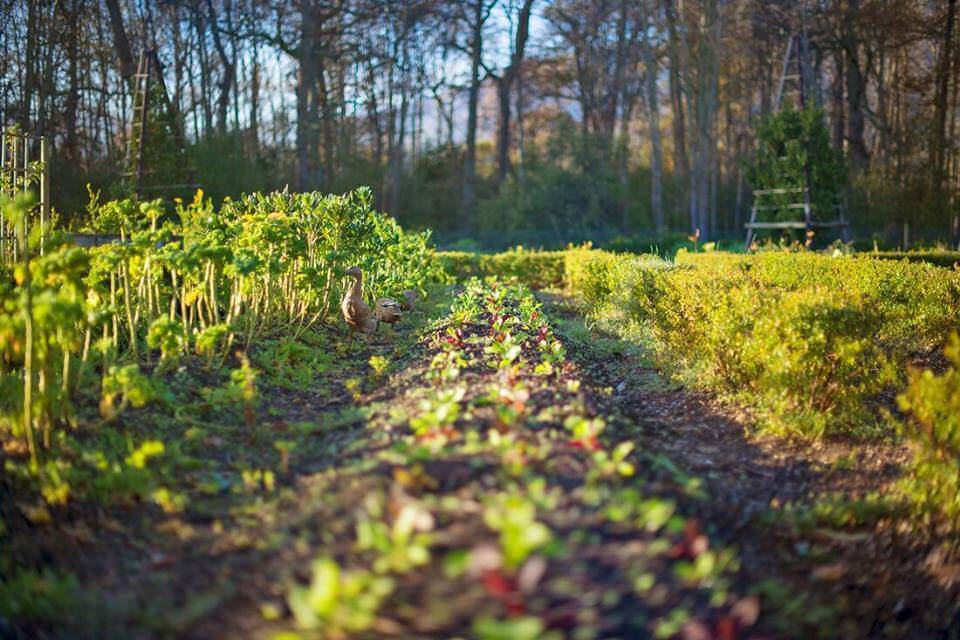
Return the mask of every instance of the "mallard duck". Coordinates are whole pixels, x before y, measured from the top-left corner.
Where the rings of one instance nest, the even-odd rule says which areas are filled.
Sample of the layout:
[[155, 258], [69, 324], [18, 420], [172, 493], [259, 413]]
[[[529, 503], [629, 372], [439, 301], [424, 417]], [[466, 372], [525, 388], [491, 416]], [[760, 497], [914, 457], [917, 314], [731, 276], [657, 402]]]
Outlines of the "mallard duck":
[[351, 343], [355, 332], [359, 331], [368, 334], [372, 333], [376, 330], [377, 322], [374, 318], [369, 307], [362, 298], [362, 272], [358, 266], [352, 266], [344, 271], [344, 275], [354, 277], [354, 283], [342, 298], [341, 308], [344, 319], [351, 331], [350, 339]]
[[402, 295], [403, 299], [401, 302], [401, 309], [404, 311], [412, 311], [418, 298], [417, 293], [412, 290], [405, 290]]
[[378, 324], [383, 322], [391, 325], [399, 321], [402, 317], [401, 305], [395, 299], [384, 297], [376, 300], [374, 308], [374, 315]]

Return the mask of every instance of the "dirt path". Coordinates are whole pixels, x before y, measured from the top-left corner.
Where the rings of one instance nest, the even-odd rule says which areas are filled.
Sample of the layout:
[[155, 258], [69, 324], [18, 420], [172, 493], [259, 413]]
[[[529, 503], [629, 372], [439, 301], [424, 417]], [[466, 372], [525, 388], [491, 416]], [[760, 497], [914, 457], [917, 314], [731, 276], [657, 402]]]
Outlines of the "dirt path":
[[[766, 605], [774, 611], [764, 619], [775, 633], [792, 636], [931, 638], [960, 637], [960, 561], [955, 554], [956, 541], [933, 535], [921, 538], [897, 527], [891, 519], [869, 512], [869, 494], [885, 494], [900, 475], [910, 453], [903, 444], [833, 442], [794, 444], [779, 438], [751, 435], [752, 417], [741, 408], [723, 405], [708, 395], [673, 386], [652, 367], [644, 353], [604, 331], [586, 327], [569, 300], [544, 295], [551, 310], [563, 319], [571, 349], [596, 382], [610, 386], [618, 409], [644, 428], [643, 448], [667, 455], [682, 471], [703, 480], [711, 499], [702, 506], [703, 519], [722, 525], [721, 538], [737, 546], [743, 566], [739, 582], [747, 589], [763, 585]], [[860, 511], [826, 505], [864, 498]]]
[[[170, 489], [186, 497], [184, 508], [167, 512], [148, 505], [74, 506], [50, 527], [30, 526], [2, 494], [0, 500], [10, 530], [3, 551], [20, 562], [69, 570], [83, 586], [86, 598], [43, 622], [0, 621], [0, 637], [267, 638], [318, 618], [329, 637], [447, 638], [609, 638], [950, 637], [957, 635], [957, 565], [938, 560], [937, 541], [915, 541], [892, 530], [888, 520], [864, 517], [862, 526], [811, 520], [808, 506], [832, 491], [848, 496], [882, 490], [895, 479], [906, 452], [894, 445], [801, 447], [746, 437], [749, 417], [663, 381], [637, 348], [585, 325], [563, 299], [546, 297], [549, 322], [516, 299], [484, 294], [444, 319], [445, 297], [401, 328], [338, 356], [329, 370], [306, 385], [264, 386], [256, 421], [245, 425], [241, 415], [199, 415], [184, 423], [158, 411], [131, 412], [123, 426], [179, 443]], [[316, 559], [331, 558], [359, 593], [338, 596], [337, 616], [325, 618], [317, 590]], [[192, 372], [180, 383], [192, 391], [217, 382]], [[504, 343], [506, 328], [525, 337], [513, 354]], [[567, 354], [543, 369], [555, 337]], [[336, 333], [322, 337], [325, 344], [336, 344]]]

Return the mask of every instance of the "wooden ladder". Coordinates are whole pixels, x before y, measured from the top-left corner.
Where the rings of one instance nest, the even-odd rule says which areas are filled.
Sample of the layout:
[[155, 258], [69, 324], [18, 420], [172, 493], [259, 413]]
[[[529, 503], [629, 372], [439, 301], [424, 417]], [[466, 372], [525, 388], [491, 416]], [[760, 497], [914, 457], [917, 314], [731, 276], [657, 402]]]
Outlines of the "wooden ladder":
[[151, 60], [146, 50], [141, 50], [139, 58], [137, 70], [133, 78], [133, 118], [131, 126], [131, 132], [127, 144], [127, 156], [125, 178], [133, 180], [134, 192], [138, 200], [141, 195], [143, 187], [144, 163], [144, 152], [147, 129], [147, 120], [149, 113], [150, 74]]
[[[845, 207], [841, 201], [834, 206], [838, 217], [830, 221], [815, 221], [811, 198], [810, 168], [808, 163], [804, 168], [803, 187], [777, 188], [754, 190], [750, 219], [744, 226], [746, 230], [745, 246], [749, 250], [758, 230], [804, 230], [809, 233], [816, 229], [839, 228], [844, 242], [849, 242], [849, 230], [844, 213]], [[777, 111], [782, 110], [785, 98], [793, 98], [795, 107], [801, 111], [806, 107], [807, 99], [805, 88], [807, 70], [804, 63], [806, 55], [806, 39], [799, 34], [793, 34], [788, 41], [775, 101]], [[763, 211], [777, 211], [785, 210], [803, 210], [803, 220], [771, 221], [760, 221], [759, 214]], [[791, 196], [798, 196], [788, 203], [773, 204], [769, 202], [770, 196]]]
[[[133, 78], [133, 98], [131, 132], [127, 142], [126, 167], [124, 176], [132, 185], [136, 198], [140, 199], [145, 190], [157, 191], [196, 188], [192, 167], [186, 152], [186, 139], [180, 122], [179, 115], [167, 92], [161, 71], [162, 67], [155, 50], [143, 49], [140, 53], [137, 70]], [[159, 83], [161, 106], [170, 116], [170, 132], [174, 142], [178, 169], [182, 171], [186, 180], [180, 184], [153, 185], [144, 186], [144, 176], [150, 172], [145, 165], [145, 154], [151, 96], [154, 83]]]

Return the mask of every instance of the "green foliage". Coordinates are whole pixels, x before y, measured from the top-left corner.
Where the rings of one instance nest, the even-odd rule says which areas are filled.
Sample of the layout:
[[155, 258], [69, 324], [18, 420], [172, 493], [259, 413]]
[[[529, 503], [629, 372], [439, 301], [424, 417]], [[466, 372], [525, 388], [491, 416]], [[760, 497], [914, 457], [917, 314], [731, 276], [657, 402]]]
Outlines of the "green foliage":
[[487, 617], [482, 617], [475, 620], [472, 625], [472, 629], [477, 638], [481, 640], [538, 640], [544, 638], [544, 625], [537, 617], [523, 616], [506, 620], [498, 620]]
[[250, 154], [243, 136], [240, 132], [233, 131], [223, 134], [214, 132], [199, 139], [187, 147], [187, 155], [196, 176], [201, 176], [205, 191], [217, 204], [229, 197], [236, 197], [243, 193], [268, 190], [275, 185], [283, 183], [276, 169], [276, 165], [263, 156]]
[[862, 254], [877, 259], [927, 263], [946, 268], [955, 268], [960, 261], [960, 251], [934, 251], [878, 251]]
[[328, 351], [288, 338], [267, 339], [260, 342], [253, 354], [253, 361], [273, 385], [288, 389], [303, 389], [308, 387], [333, 364], [332, 356]]
[[147, 336], [147, 344], [152, 348], [159, 349], [161, 353], [161, 363], [168, 364], [175, 362], [183, 352], [187, 341], [187, 335], [181, 322], [169, 317], [163, 316], [158, 318], [150, 325]]
[[[428, 532], [433, 526], [433, 520], [430, 512], [417, 503], [411, 501], [403, 505], [390, 524], [382, 520], [383, 510], [379, 504], [372, 505], [370, 516], [361, 518], [357, 524], [357, 548], [364, 551], [374, 551], [377, 555], [372, 566], [377, 573], [392, 573], [402, 574], [427, 563], [430, 559], [429, 546], [432, 541]], [[373, 501], [368, 500], [368, 509]]]
[[599, 308], [607, 303], [610, 297], [622, 282], [633, 277], [638, 269], [653, 268], [667, 264], [657, 257], [646, 255], [639, 256], [592, 249], [589, 244], [584, 246], [566, 251], [564, 255], [564, 266], [563, 281], [567, 289], [581, 297], [593, 308]]
[[312, 567], [312, 579], [308, 586], [294, 586], [288, 594], [287, 601], [299, 627], [308, 630], [318, 630], [328, 636], [365, 631], [371, 627], [381, 603], [393, 592], [394, 583], [392, 579], [361, 570], [344, 572], [334, 558], [322, 557], [314, 561]]
[[499, 532], [504, 567], [508, 570], [515, 571], [520, 567], [530, 554], [546, 545], [553, 538], [550, 529], [542, 523], [536, 520], [536, 506], [522, 495], [515, 493], [506, 493], [493, 496], [484, 508], [484, 522], [492, 529]]
[[[97, 365], [102, 378], [100, 410], [105, 420], [114, 420], [128, 406], [138, 407], [166, 396], [164, 389], [139, 368], [152, 361], [149, 350], [159, 350], [159, 372], [168, 371], [193, 349], [211, 364], [225, 362], [232, 346], [249, 347], [280, 331], [297, 338], [333, 314], [341, 293], [341, 271], [356, 263], [364, 269], [367, 296], [398, 296], [407, 289], [420, 291], [442, 275], [429, 244], [429, 233], [405, 233], [393, 219], [373, 210], [370, 190], [362, 189], [343, 195], [260, 193], [226, 201], [218, 211], [200, 190], [188, 204], [178, 201], [175, 212], [165, 211], [161, 200], [139, 202], [128, 199], [103, 202], [91, 189], [87, 225], [96, 232], [119, 233], [125, 241], [84, 250], [67, 245], [64, 238], [48, 231], [40, 248], [40, 228], [22, 233], [33, 202], [27, 195], [14, 201], [3, 196], [0, 206], [10, 227], [17, 230], [18, 264], [3, 267], [0, 290], [0, 431], [24, 439], [32, 458], [52, 446], [54, 430], [74, 423], [73, 401], [83, 380]], [[270, 340], [254, 351], [273, 381], [288, 387], [302, 386], [324, 367], [327, 356], [294, 340]], [[254, 372], [244, 356], [228, 388], [210, 395], [211, 402], [234, 401], [242, 405], [248, 426], [255, 420], [257, 397]], [[100, 353], [99, 364], [90, 358]]]
[[123, 366], [111, 366], [102, 380], [101, 390], [100, 413], [105, 419], [113, 419], [129, 406], [139, 408], [156, 399], [163, 396], [163, 389], [160, 382], [141, 373], [139, 365], [131, 364]]
[[11, 478], [15, 478], [20, 488], [40, 495], [45, 503], [51, 506], [62, 507], [75, 498], [94, 500], [104, 504], [123, 503], [135, 499], [152, 499], [169, 507], [169, 500], [176, 500], [163, 492], [160, 482], [169, 465], [175, 463], [175, 457], [170, 456], [165, 445], [160, 440], [144, 440], [138, 444], [112, 426], [103, 426], [93, 436], [81, 437], [59, 434], [56, 450], [68, 453], [61, 456], [50, 456], [36, 464], [7, 460], [3, 469]]
[[523, 176], [511, 176], [501, 185], [499, 193], [481, 199], [477, 213], [478, 226], [507, 236], [511, 230], [536, 228], [543, 236], [560, 245], [572, 237], [587, 238], [595, 231], [636, 227], [650, 228], [654, 226], [649, 213], [648, 168], [629, 170], [618, 165], [622, 148], [611, 151], [611, 141], [603, 136], [581, 130], [573, 120], [561, 115], [542, 132], [543, 145], [529, 145], [524, 149]]
[[906, 494], [923, 514], [940, 514], [947, 519], [953, 529], [960, 529], [960, 338], [955, 334], [951, 337], [945, 352], [951, 366], [939, 376], [928, 370], [920, 371], [913, 368], [909, 374], [909, 383], [904, 393], [899, 396], [900, 407], [910, 418], [903, 428], [907, 436], [916, 446], [916, 454], [910, 476], [904, 483]]
[[41, 572], [30, 570], [20, 570], [0, 580], [0, 616], [8, 619], [53, 622], [58, 620], [75, 606], [79, 598], [79, 583], [73, 575], [61, 575], [49, 570]]
[[[748, 180], [754, 189], [802, 188], [806, 186], [806, 172], [808, 168], [812, 202], [815, 212], [821, 216], [832, 216], [837, 201], [846, 183], [845, 164], [840, 152], [832, 148], [824, 114], [820, 109], [809, 108], [804, 110], [783, 109], [770, 115], [758, 126], [756, 155], [748, 170]], [[801, 201], [797, 193], [768, 196], [762, 204], [784, 205]], [[774, 212], [772, 219], [796, 219], [797, 211], [781, 208]]]
[[0, 429], [26, 440], [32, 457], [36, 457], [35, 429], [43, 433], [42, 444], [48, 446], [54, 426], [69, 422], [73, 415], [71, 395], [76, 378], [72, 374], [76, 351], [82, 347], [85, 326], [91, 311], [82, 280], [88, 265], [87, 255], [82, 251], [66, 245], [61, 235], [51, 234], [45, 238], [41, 255], [39, 224], [26, 236], [23, 231], [34, 199], [28, 193], [12, 200], [0, 194], [0, 209], [10, 228], [17, 230], [18, 262], [12, 266], [12, 279], [0, 282], [0, 388], [10, 391], [19, 386], [19, 393], [5, 393], [0, 401]]
[[[129, 349], [136, 359], [145, 333], [148, 346], [177, 348], [172, 322], [180, 322], [188, 342], [197, 340], [197, 350], [212, 358], [238, 340], [248, 345], [268, 333], [283, 330], [299, 335], [330, 315], [340, 295], [340, 273], [353, 263], [362, 267], [368, 296], [398, 295], [405, 289], [420, 290], [440, 273], [432, 258], [428, 233], [406, 234], [392, 219], [372, 210], [370, 191], [362, 189], [342, 196], [303, 193], [252, 194], [235, 201], [227, 200], [218, 212], [200, 191], [190, 203], [179, 203], [174, 217], [158, 222], [164, 216], [157, 203], [91, 202], [91, 225], [100, 230], [119, 230], [132, 240], [127, 244], [101, 246], [90, 251], [93, 263], [86, 279], [88, 298], [109, 309], [98, 321], [118, 350]], [[154, 336], [148, 334], [155, 321]]]

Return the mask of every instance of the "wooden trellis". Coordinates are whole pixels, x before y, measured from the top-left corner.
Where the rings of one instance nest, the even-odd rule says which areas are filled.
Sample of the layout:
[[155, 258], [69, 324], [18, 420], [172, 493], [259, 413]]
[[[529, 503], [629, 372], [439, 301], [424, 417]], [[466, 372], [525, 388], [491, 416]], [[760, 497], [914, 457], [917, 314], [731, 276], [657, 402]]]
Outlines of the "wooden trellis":
[[[127, 141], [126, 165], [124, 176], [137, 199], [143, 197], [145, 192], [160, 193], [171, 190], [194, 189], [199, 186], [193, 182], [193, 170], [186, 152], [186, 142], [180, 117], [171, 101], [163, 79], [162, 66], [155, 50], [145, 49], [140, 52], [137, 70], [134, 76], [131, 126]], [[152, 109], [157, 109], [169, 116], [169, 131], [175, 151], [176, 164], [184, 181], [174, 184], [146, 184], [146, 177], [154, 172], [155, 167], [147, 166], [146, 149]], [[159, 97], [159, 105], [150, 103]], [[159, 96], [153, 96], [155, 86]]]
[[[811, 195], [811, 179], [809, 161], [804, 168], [804, 186], [799, 188], [782, 187], [754, 190], [750, 219], [744, 226], [746, 230], [745, 244], [749, 249], [759, 230], [806, 230], [809, 234], [815, 229], [839, 229], [844, 242], [849, 242], [849, 229], [844, 213], [845, 207], [843, 201], [839, 201], [833, 206], [836, 218], [832, 220], [820, 220], [815, 218]], [[810, 71], [808, 60], [808, 46], [804, 32], [790, 36], [784, 59], [775, 102], [776, 110], [782, 109], [787, 101], [793, 102], [793, 108], [803, 111], [814, 96], [809, 96]], [[771, 221], [759, 220], [764, 211], [777, 211], [782, 209], [802, 211], [803, 220]], [[788, 203], [773, 203], [772, 198], [783, 199], [788, 198]]]
[[[38, 202], [25, 220], [24, 229], [14, 229], [4, 217], [0, 215], [0, 263], [16, 262], [20, 257], [17, 237], [19, 233], [29, 234], [33, 225], [39, 223], [42, 229], [50, 216], [49, 153], [47, 138], [41, 136], [34, 136], [14, 128], [3, 127], [0, 136], [0, 191], [5, 195], [13, 197], [24, 192], [35, 190], [38, 195]], [[43, 252], [43, 235], [40, 237], [40, 252]]]

